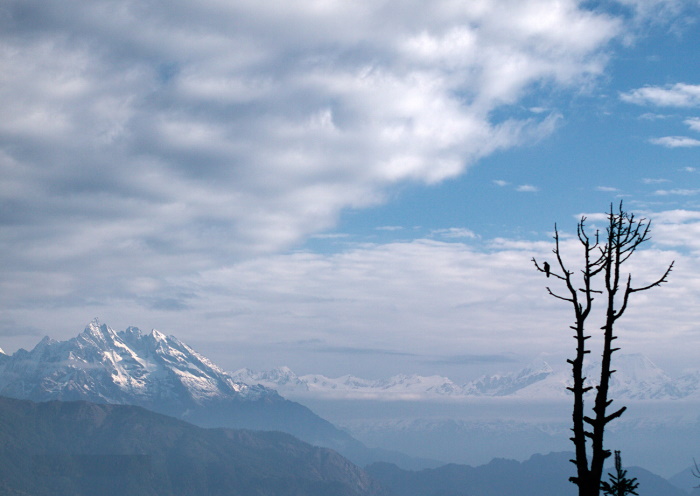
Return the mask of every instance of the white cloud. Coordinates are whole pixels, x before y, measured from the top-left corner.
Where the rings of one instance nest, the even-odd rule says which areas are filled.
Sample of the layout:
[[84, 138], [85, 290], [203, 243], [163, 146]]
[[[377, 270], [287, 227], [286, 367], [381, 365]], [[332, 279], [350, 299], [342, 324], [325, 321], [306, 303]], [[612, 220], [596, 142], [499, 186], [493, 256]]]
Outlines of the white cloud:
[[323, 234], [316, 234], [312, 235], [312, 238], [321, 239], [337, 239], [348, 238], [350, 234], [344, 233], [325, 233]]
[[633, 10], [638, 21], [649, 22], [655, 22], [655, 23], [668, 21], [679, 14], [683, 10], [686, 5], [692, 5], [694, 0], [617, 0], [620, 4], [628, 6]]
[[700, 193], [700, 189], [673, 189], [671, 190], [657, 190], [654, 194], [661, 196], [675, 195], [682, 196], [692, 196]]
[[[11, 0], [4, 3], [0, 47], [2, 117], [0, 128], [1, 219], [7, 227], [1, 240], [6, 268], [0, 298], [8, 306], [31, 300], [43, 305], [84, 305], [86, 298], [94, 302], [150, 302], [131, 281], [141, 278], [159, 281], [158, 297], [188, 299], [174, 281], [184, 276], [293, 246], [311, 234], [331, 230], [343, 208], [364, 208], [384, 202], [387, 188], [406, 181], [434, 183], [462, 174], [474, 162], [494, 151], [537, 141], [554, 131], [560, 116], [555, 112], [521, 118], [507, 116], [507, 107], [538, 91], [577, 89], [599, 76], [605, 67], [607, 44], [622, 31], [621, 22], [606, 14], [585, 10], [575, 0], [388, 2], [234, 1], [116, 3], [105, 0], [51, 4]], [[505, 118], [493, 120], [494, 111], [506, 108]]]
[[493, 183], [500, 187], [504, 187], [510, 184], [510, 183], [504, 180], [494, 180]]
[[464, 228], [456, 228], [454, 227], [452, 228], [433, 230], [431, 234], [439, 236], [445, 238], [467, 238], [474, 239], [478, 236], [472, 231], [468, 229]]
[[619, 190], [618, 188], [606, 186], [599, 186], [595, 188], [597, 190], [595, 191], [606, 192], [618, 192]]
[[677, 83], [663, 87], [657, 86], [649, 86], [636, 89], [620, 95], [622, 100], [631, 103], [641, 105], [650, 105], [670, 107], [693, 107], [700, 106], [700, 85], [695, 85], [683, 83]]
[[[426, 357], [448, 357], [461, 354], [511, 355], [517, 359], [529, 360], [543, 351], [568, 354], [573, 344], [567, 329], [572, 317], [569, 306], [548, 296], [545, 287], [557, 288], [557, 281], [535, 272], [530, 258], [552, 261], [552, 239], [539, 241], [503, 239], [464, 243], [421, 239], [399, 243], [356, 246], [335, 254], [295, 253], [264, 256], [168, 280], [169, 293], [149, 302], [155, 309], [146, 311], [130, 298], [122, 298], [118, 309], [101, 299], [103, 279], [98, 273], [91, 280], [67, 280], [60, 274], [35, 274], [26, 279], [18, 273], [2, 280], [3, 288], [24, 292], [29, 285], [38, 285], [42, 302], [51, 301], [52, 293], [63, 294], [64, 288], [77, 288], [81, 294], [92, 295], [84, 304], [103, 320], [120, 329], [129, 325], [150, 326], [178, 336], [231, 370], [246, 366], [263, 369], [285, 364], [300, 371], [333, 374], [364, 372], [381, 376], [400, 372], [451, 373], [437, 368], [434, 361], [426, 365]], [[680, 368], [697, 362], [697, 324], [700, 320], [700, 211], [677, 210], [643, 215], [652, 218], [652, 240], [630, 265], [635, 285], [651, 281], [673, 258], [678, 263], [666, 286], [650, 293], [634, 294], [629, 311], [620, 322], [622, 346], [627, 350], [645, 352], [656, 361], [676, 363]], [[49, 330], [53, 337], [69, 337], [77, 333], [76, 322], [83, 323], [85, 307], [55, 306], [44, 308], [17, 304], [11, 298], [4, 317], [26, 325]], [[562, 252], [571, 268], [581, 262], [574, 219], [567, 225], [559, 225], [562, 235]], [[389, 361], [324, 351], [358, 346], [395, 353]], [[130, 289], [148, 298], [164, 281], [141, 276]], [[172, 311], [173, 307], [185, 303], [187, 311]], [[680, 351], [677, 342], [687, 344]]]
[[533, 185], [526, 184], [517, 186], [516, 191], [521, 192], [535, 192], [539, 191], [539, 188]]
[[659, 114], [655, 113], [645, 113], [639, 116], [639, 118], [643, 120], [655, 121], [656, 120], [664, 120], [669, 118], [673, 116]]
[[688, 118], [683, 122], [689, 126], [691, 130], [700, 132], [700, 118], [696, 117], [692, 117], [694, 118]]
[[667, 136], [665, 137], [650, 139], [650, 143], [670, 148], [678, 148], [693, 147], [700, 146], [700, 140], [688, 137], [680, 136]]

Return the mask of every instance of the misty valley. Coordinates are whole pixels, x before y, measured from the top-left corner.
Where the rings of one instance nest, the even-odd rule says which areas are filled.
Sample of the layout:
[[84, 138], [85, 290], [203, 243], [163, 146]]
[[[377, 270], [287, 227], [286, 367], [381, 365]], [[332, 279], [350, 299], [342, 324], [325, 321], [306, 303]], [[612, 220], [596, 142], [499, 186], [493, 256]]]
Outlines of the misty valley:
[[[377, 496], [498, 495], [575, 495], [576, 487], [567, 480], [572, 470], [566, 418], [570, 402], [565, 390], [566, 374], [539, 359], [523, 370], [457, 385], [443, 377], [400, 376], [376, 381], [349, 376], [334, 379], [318, 375], [298, 376], [287, 367], [258, 373], [245, 369], [227, 373], [177, 338], [156, 331], [146, 334], [134, 327], [118, 332], [94, 320], [76, 337], [63, 342], [45, 338], [32, 349], [0, 356], [0, 477], [2, 494], [13, 495], [303, 495]], [[629, 375], [620, 374], [613, 390], [636, 412], [609, 433], [609, 446], [624, 445], [630, 473], [640, 484], [642, 495], [688, 495], [697, 483], [692, 473], [692, 440], [698, 437], [697, 407], [700, 397], [700, 381], [696, 375], [672, 379], [642, 355], [620, 356]]]

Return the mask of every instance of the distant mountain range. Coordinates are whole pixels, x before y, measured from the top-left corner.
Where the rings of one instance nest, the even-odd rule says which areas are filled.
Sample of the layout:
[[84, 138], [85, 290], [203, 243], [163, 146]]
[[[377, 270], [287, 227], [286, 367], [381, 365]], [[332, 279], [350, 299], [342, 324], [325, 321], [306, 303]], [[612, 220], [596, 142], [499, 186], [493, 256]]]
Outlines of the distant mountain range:
[[156, 496], [388, 496], [392, 495], [362, 470], [331, 450], [312, 446], [284, 433], [201, 428], [136, 406], [54, 401], [39, 403], [0, 397], [0, 494], [7, 496]]
[[[568, 394], [566, 388], [570, 383], [570, 371], [563, 366], [555, 370], [544, 360], [537, 360], [521, 370], [509, 374], [484, 376], [465, 384], [458, 384], [444, 376], [397, 375], [383, 380], [369, 380], [349, 375], [333, 378], [315, 374], [299, 376], [286, 366], [267, 371], [257, 372], [247, 369], [241, 369], [231, 373], [232, 379], [248, 384], [255, 384], [275, 389], [289, 398], [320, 397], [342, 399], [425, 399], [517, 396], [531, 398], [548, 399], [565, 398]], [[690, 374], [674, 380], [648, 358], [640, 354], [616, 355], [614, 364], [617, 371], [612, 377], [611, 394], [613, 398], [642, 400], [696, 398], [700, 400], [700, 373]], [[598, 364], [592, 363], [586, 367], [585, 375], [592, 378], [598, 369]]]
[[31, 351], [21, 349], [11, 355], [0, 354], [0, 396], [37, 401], [61, 400], [66, 401], [82, 400], [96, 403], [136, 405], [152, 411], [182, 419], [202, 427], [224, 427], [286, 432], [314, 445], [333, 448], [361, 466], [379, 460], [394, 462], [409, 468], [437, 464], [387, 449], [370, 448], [300, 404], [283, 398], [274, 389], [259, 385], [251, 385], [235, 380], [205, 357], [173, 336], [167, 336], [156, 330], [144, 334], [134, 326], [118, 332], [94, 319], [77, 337], [64, 341], [57, 341], [45, 336]]
[[[400, 496], [465, 496], [469, 495], [490, 496], [573, 496], [578, 494], [576, 486], [568, 481], [568, 476], [572, 471], [572, 465], [569, 461], [573, 453], [559, 452], [546, 455], [535, 455], [523, 462], [505, 459], [494, 459], [490, 463], [476, 467], [465, 465], [450, 464], [438, 468], [419, 471], [406, 471], [387, 463], [377, 463], [367, 467], [367, 471], [384, 485]], [[688, 493], [649, 471], [636, 467], [630, 467], [627, 474], [629, 478], [636, 477], [640, 485], [639, 494], [646, 496], [687, 496]]]
[[[542, 360], [537, 360], [522, 369], [508, 374], [484, 376], [462, 385], [442, 376], [398, 375], [387, 379], [369, 380], [353, 376], [333, 378], [314, 374], [298, 376], [286, 366], [261, 373], [244, 369], [231, 373], [234, 380], [274, 388], [286, 397], [305, 403], [367, 445], [393, 449], [415, 457], [476, 465], [500, 456], [522, 460], [534, 454], [570, 449], [571, 395], [565, 388], [570, 382], [570, 372], [564, 363], [555, 367]], [[609, 447], [622, 450], [629, 461], [667, 475], [680, 471], [700, 455], [697, 441], [700, 437], [700, 374], [690, 374], [673, 379], [645, 356], [616, 354], [611, 392], [616, 404], [630, 407], [621, 418], [610, 424], [605, 437]], [[585, 375], [595, 377], [596, 363], [588, 365]], [[592, 392], [586, 406], [592, 407]]]
[[[522, 370], [508, 374], [485, 376], [462, 385], [440, 376], [399, 375], [385, 380], [368, 380], [351, 376], [331, 378], [320, 375], [298, 376], [286, 367], [258, 374], [244, 368], [230, 375], [176, 338], [154, 330], [147, 334], [134, 327], [118, 332], [94, 320], [76, 337], [63, 342], [45, 338], [31, 351], [20, 350], [12, 355], [0, 354], [0, 396], [37, 401], [55, 400], [134, 405], [191, 422], [201, 427], [225, 427], [287, 432], [311, 444], [332, 448], [362, 467], [374, 461], [394, 462], [405, 468], [438, 467], [439, 460], [473, 464], [485, 463], [496, 455], [524, 459], [532, 453], [567, 450], [570, 415], [566, 390], [568, 369], [555, 369], [540, 359]], [[635, 406], [610, 428], [608, 440], [639, 464], [668, 473], [685, 468], [697, 453], [695, 441], [700, 431], [697, 410], [700, 376], [694, 374], [673, 380], [641, 354], [616, 356], [613, 392], [615, 399], [628, 399]], [[303, 401], [341, 425], [341, 430], [301, 404], [284, 398], [277, 391], [286, 397]], [[652, 406], [645, 410], [633, 399]], [[424, 400], [411, 402], [386, 400]]]
[[275, 390], [258, 385], [249, 385], [236, 381], [206, 358], [173, 336], [167, 336], [155, 330], [145, 334], [133, 326], [119, 333], [94, 319], [77, 337], [64, 341], [55, 341], [47, 336], [30, 351], [22, 349], [11, 355], [0, 355], [0, 396], [37, 401], [60, 400], [66, 401], [79, 400], [101, 403], [137, 405], [156, 412], [183, 419], [203, 427], [225, 427], [284, 431], [310, 443], [356, 454], [366, 449], [362, 444], [300, 404], [283, 398]]
[[[575, 486], [567, 481], [572, 469], [569, 452], [535, 455], [523, 462], [499, 458], [480, 466], [450, 464], [434, 469], [407, 471], [388, 463], [375, 463], [362, 470], [331, 450], [312, 446], [284, 433], [202, 428], [134, 406], [54, 401], [39, 403], [0, 397], [0, 494], [7, 496], [123, 496], [476, 496], [564, 496], [576, 494]], [[690, 494], [642, 468], [630, 467], [628, 476], [638, 478], [643, 496], [681, 496]]]

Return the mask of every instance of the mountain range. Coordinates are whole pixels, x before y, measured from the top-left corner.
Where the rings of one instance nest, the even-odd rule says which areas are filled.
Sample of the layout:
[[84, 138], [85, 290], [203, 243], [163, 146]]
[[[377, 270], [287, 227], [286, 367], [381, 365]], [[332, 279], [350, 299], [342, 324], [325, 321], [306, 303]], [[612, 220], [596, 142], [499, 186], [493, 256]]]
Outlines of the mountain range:
[[[375, 463], [362, 470], [331, 450], [312, 446], [283, 433], [224, 429], [205, 429], [131, 405], [98, 404], [81, 401], [52, 401], [39, 403], [0, 397], [0, 494], [8, 496], [91, 496], [97, 494], [109, 496], [303, 496], [563, 496], [576, 494], [575, 488], [567, 479], [571, 473], [570, 452], [535, 455], [522, 462], [500, 458], [480, 466], [450, 464], [434, 469], [407, 471], [389, 463]], [[681, 496], [689, 494], [644, 469], [630, 466], [628, 476], [638, 478], [642, 496]]]
[[[350, 375], [332, 378], [317, 374], [297, 376], [288, 366], [257, 372], [246, 368], [230, 373], [234, 380], [275, 389], [285, 396], [293, 398], [323, 397], [327, 398], [388, 399], [426, 399], [492, 397], [521, 397], [545, 399], [565, 398], [568, 394], [566, 388], [570, 383], [570, 371], [565, 367], [552, 368], [546, 361], [538, 359], [519, 371], [503, 374], [484, 376], [460, 385], [444, 376], [397, 375], [386, 379], [370, 380]], [[635, 400], [700, 398], [700, 373], [687, 374], [677, 379], [672, 379], [646, 356], [639, 354], [615, 355], [616, 373], [612, 376], [611, 394], [614, 398]], [[593, 378], [600, 365], [594, 362], [587, 365], [584, 375]]]
[[[572, 473], [572, 465], [569, 461], [573, 453], [558, 452], [545, 455], [535, 455], [522, 462], [500, 458], [494, 459], [487, 464], [475, 467], [465, 465], [449, 464], [438, 468], [419, 471], [407, 471], [386, 463], [376, 463], [366, 468], [367, 472], [387, 487], [402, 496], [473, 496], [575, 496], [578, 492], [576, 486], [568, 481], [567, 474]], [[627, 477], [636, 478], [639, 483], [639, 494], [645, 496], [687, 496], [688, 493], [649, 471], [638, 467], [629, 467]]]
[[[135, 405], [205, 427], [224, 427], [287, 432], [310, 444], [332, 448], [362, 467], [374, 461], [393, 462], [405, 469], [434, 468], [445, 462], [481, 464], [499, 455], [524, 460], [533, 453], [567, 450], [569, 403], [565, 389], [569, 372], [564, 368], [556, 370], [541, 359], [514, 373], [482, 377], [463, 385], [440, 376], [402, 375], [379, 381], [347, 376], [333, 379], [319, 375], [298, 376], [286, 367], [258, 374], [244, 368], [230, 375], [177, 338], [154, 331], [145, 334], [133, 326], [119, 333], [95, 320], [74, 338], [59, 342], [46, 337], [30, 351], [19, 350], [12, 355], [0, 354], [0, 396], [36, 401], [86, 401], [102, 404]], [[694, 441], [700, 433], [697, 410], [699, 376], [689, 375], [674, 381], [642, 355], [618, 356], [613, 393], [635, 405], [606, 435], [612, 447], [621, 447], [630, 461], [670, 475], [686, 467], [697, 453]], [[301, 404], [284, 398], [302, 401], [333, 421], [334, 425]]]
[[221, 429], [206, 429], [135, 406], [56, 401], [38, 403], [0, 397], [0, 494], [8, 496], [202, 496], [391, 496], [389, 492], [363, 471], [332, 450], [312, 446], [284, 433]]
[[[414, 457], [473, 465], [484, 464], [496, 456], [523, 460], [533, 454], [570, 449], [571, 397], [566, 388], [570, 380], [570, 372], [565, 363], [552, 365], [543, 360], [535, 360], [528, 366], [510, 373], [484, 376], [465, 383], [458, 383], [442, 376], [398, 375], [387, 379], [369, 380], [354, 376], [331, 378], [319, 374], [297, 375], [286, 366], [260, 373], [242, 369], [230, 374], [235, 380], [274, 388], [287, 398], [302, 402], [368, 446], [394, 449]], [[611, 390], [615, 405], [629, 406], [625, 414], [610, 425], [606, 432], [606, 444], [617, 449], [622, 449], [629, 461], [668, 476], [686, 468], [699, 454], [697, 441], [700, 437], [700, 376], [696, 373], [673, 379], [646, 356], [638, 354], [616, 354]], [[585, 375], [594, 377], [597, 363], [589, 363]], [[592, 405], [592, 395], [587, 401], [588, 408]]]
[[167, 336], [155, 330], [145, 335], [136, 326], [117, 332], [94, 319], [78, 336], [66, 341], [57, 341], [45, 336], [31, 351], [20, 349], [12, 355], [0, 355], [0, 396], [37, 401], [59, 400], [68, 401], [80, 400], [98, 403], [137, 405], [152, 411], [183, 419], [203, 427], [225, 427], [284, 431], [312, 444], [357, 453], [363, 452], [363, 445], [301, 404], [287, 400], [272, 389], [258, 385], [249, 385], [236, 381], [206, 358], [173, 336]]

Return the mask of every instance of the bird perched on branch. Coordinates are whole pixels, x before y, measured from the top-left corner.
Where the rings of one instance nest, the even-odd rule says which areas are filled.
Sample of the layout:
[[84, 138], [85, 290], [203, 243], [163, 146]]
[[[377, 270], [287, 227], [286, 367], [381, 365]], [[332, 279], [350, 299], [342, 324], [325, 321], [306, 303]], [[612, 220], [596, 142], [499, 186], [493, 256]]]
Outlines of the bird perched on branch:
[[550, 276], [550, 267], [549, 263], [545, 261], [543, 265], [543, 267], [547, 277], [549, 278]]

